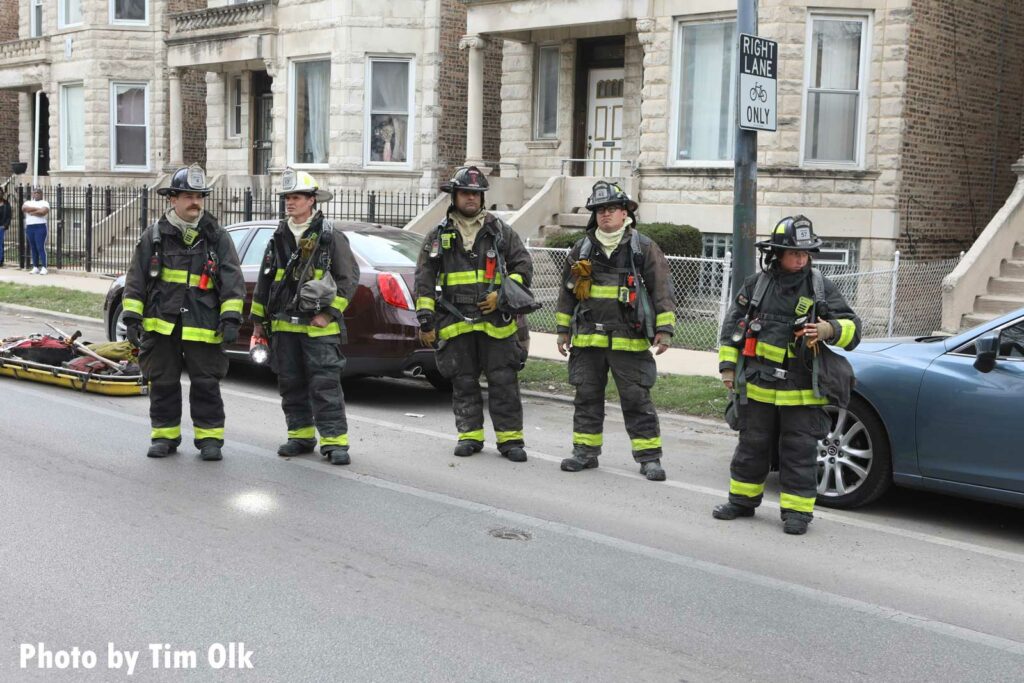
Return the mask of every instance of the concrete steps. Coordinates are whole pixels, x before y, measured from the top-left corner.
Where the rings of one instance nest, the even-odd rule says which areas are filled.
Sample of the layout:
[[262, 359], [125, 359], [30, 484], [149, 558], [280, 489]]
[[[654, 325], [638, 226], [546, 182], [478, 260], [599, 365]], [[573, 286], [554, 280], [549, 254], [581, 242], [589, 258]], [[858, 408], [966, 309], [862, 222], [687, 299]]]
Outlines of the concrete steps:
[[1001, 263], [999, 276], [990, 279], [985, 294], [976, 298], [973, 311], [962, 318], [961, 329], [965, 330], [1004, 314], [1024, 307], [1024, 244], [1018, 242], [1014, 247], [1010, 258]]
[[974, 313], [964, 315], [961, 330], [966, 330], [981, 324], [986, 323], [996, 318], [1000, 314], [990, 313]]

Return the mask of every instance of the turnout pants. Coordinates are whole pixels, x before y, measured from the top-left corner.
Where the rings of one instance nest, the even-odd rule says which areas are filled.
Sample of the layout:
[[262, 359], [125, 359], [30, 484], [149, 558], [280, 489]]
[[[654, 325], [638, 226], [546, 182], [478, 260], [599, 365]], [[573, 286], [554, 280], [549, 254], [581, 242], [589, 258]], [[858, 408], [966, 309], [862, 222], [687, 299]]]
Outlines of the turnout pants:
[[320, 435], [321, 450], [331, 447], [349, 446], [341, 373], [345, 366], [345, 359], [341, 351], [341, 335], [313, 337], [297, 332], [274, 332], [271, 338], [272, 367], [276, 374], [288, 431], [288, 438], [315, 442], [317, 430]]
[[739, 506], [757, 507], [762, 500], [765, 481], [769, 471], [772, 452], [778, 450], [781, 494], [780, 501], [782, 512], [795, 511], [809, 514], [813, 512], [817, 489], [816, 443], [827, 435], [832, 421], [820, 406], [791, 406], [781, 407], [749, 399], [746, 404], [736, 404], [740, 423], [739, 442], [735, 450], [730, 469], [731, 475], [729, 501]]
[[151, 382], [150, 397], [151, 439], [155, 441], [164, 440], [177, 444], [181, 442], [181, 416], [182, 412], [181, 375], [183, 368], [187, 370], [191, 383], [189, 395], [190, 412], [194, 430], [194, 444], [198, 449], [208, 444], [223, 445], [225, 417], [219, 382], [227, 375], [229, 360], [219, 344], [181, 340], [180, 321], [170, 336], [147, 331], [142, 339], [139, 360], [140, 367], [145, 377]]
[[635, 352], [583, 347], [571, 349], [569, 363], [569, 381], [575, 387], [573, 433], [574, 453], [589, 457], [600, 456], [603, 442], [603, 426], [605, 414], [605, 392], [609, 370], [615, 380], [627, 432], [630, 438], [634, 460], [639, 463], [660, 459], [662, 452], [659, 420], [649, 392], [657, 377], [656, 363], [650, 351]]
[[504, 339], [495, 339], [482, 332], [467, 332], [449, 340], [437, 351], [437, 362], [439, 373], [453, 382], [453, 410], [460, 441], [484, 441], [483, 401], [479, 378], [482, 372], [488, 380], [489, 411], [499, 450], [502, 454], [514, 446], [524, 446], [523, 423], [523, 412], [517, 374], [523, 357], [522, 349], [514, 336]]

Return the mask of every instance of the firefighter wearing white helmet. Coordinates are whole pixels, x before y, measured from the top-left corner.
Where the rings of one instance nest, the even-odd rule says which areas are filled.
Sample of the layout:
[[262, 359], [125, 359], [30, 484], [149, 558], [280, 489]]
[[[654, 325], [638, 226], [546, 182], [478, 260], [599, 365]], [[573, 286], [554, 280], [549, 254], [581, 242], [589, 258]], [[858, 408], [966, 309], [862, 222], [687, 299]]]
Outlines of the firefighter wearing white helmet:
[[309, 173], [289, 168], [282, 173], [282, 187], [279, 193], [284, 199], [286, 218], [280, 222], [265, 251], [251, 309], [255, 335], [270, 338], [271, 367], [277, 375], [287, 426], [287, 441], [277, 449], [280, 456], [297, 456], [314, 450], [319, 432], [320, 453], [336, 465], [350, 464], [349, 444], [343, 394], [340, 379], [345, 363], [341, 350], [344, 336], [343, 315], [359, 284], [359, 269], [345, 234], [325, 218], [317, 203], [327, 201], [332, 197]]

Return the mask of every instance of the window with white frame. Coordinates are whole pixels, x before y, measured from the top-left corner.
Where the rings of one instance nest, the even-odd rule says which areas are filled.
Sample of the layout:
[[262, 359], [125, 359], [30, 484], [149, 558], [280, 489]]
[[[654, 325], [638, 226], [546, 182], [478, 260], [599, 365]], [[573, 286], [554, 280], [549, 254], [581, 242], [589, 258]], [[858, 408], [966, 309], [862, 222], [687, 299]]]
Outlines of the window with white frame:
[[61, 164], [63, 170], [83, 170], [85, 162], [84, 155], [84, 139], [85, 135], [84, 118], [84, 88], [82, 84], [61, 84], [60, 97], [60, 120]]
[[301, 164], [324, 164], [328, 162], [329, 145], [330, 61], [326, 59], [292, 62], [291, 95], [291, 115], [289, 122], [292, 129], [289, 147], [291, 162]]
[[812, 165], [861, 165], [863, 157], [863, 132], [864, 86], [866, 82], [868, 17], [812, 14], [808, 22], [805, 87], [803, 151], [803, 162]]
[[113, 83], [111, 87], [111, 106], [113, 114], [111, 118], [112, 164], [115, 169], [148, 169], [148, 109], [147, 92], [148, 86], [144, 83]]
[[413, 90], [413, 62], [408, 59], [370, 57], [368, 65], [367, 110], [366, 131], [364, 137], [366, 141], [366, 159], [369, 164], [411, 164], [411, 143], [413, 131], [412, 103], [414, 99]]
[[538, 47], [536, 64], [535, 93], [535, 112], [534, 135], [536, 139], [554, 139], [557, 135], [557, 120], [560, 50], [559, 45], [543, 45]]
[[30, 36], [34, 38], [42, 36], [43, 24], [43, 0], [31, 0], [30, 21]]
[[673, 82], [675, 102], [670, 153], [672, 163], [707, 162], [729, 162], [734, 156], [736, 48], [735, 20], [723, 20], [699, 22], [680, 21], [677, 25], [676, 42], [677, 46]]
[[241, 76], [235, 76], [230, 79], [229, 94], [229, 135], [233, 137], [241, 136], [242, 132], [243, 80]]
[[81, 0], [58, 0], [58, 27], [63, 28], [69, 26], [80, 24], [82, 21], [81, 4]]
[[148, 22], [148, 0], [110, 0], [110, 15], [111, 23], [144, 24]]

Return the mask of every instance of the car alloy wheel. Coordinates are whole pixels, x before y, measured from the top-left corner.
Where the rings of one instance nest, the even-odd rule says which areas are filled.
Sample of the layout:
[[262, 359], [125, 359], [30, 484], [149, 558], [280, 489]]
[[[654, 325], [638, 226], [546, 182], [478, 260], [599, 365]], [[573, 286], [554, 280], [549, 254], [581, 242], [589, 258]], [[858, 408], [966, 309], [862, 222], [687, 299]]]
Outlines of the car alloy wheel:
[[125, 312], [122, 305], [118, 303], [116, 311], [116, 316], [114, 320], [113, 341], [124, 341], [127, 337], [126, 326], [124, 316]]
[[818, 495], [828, 497], [846, 496], [853, 493], [867, 481], [874, 461], [874, 452], [871, 436], [863, 421], [855, 414], [848, 409], [840, 409], [830, 406], [825, 409], [835, 422], [827, 437], [817, 443], [818, 484]]

